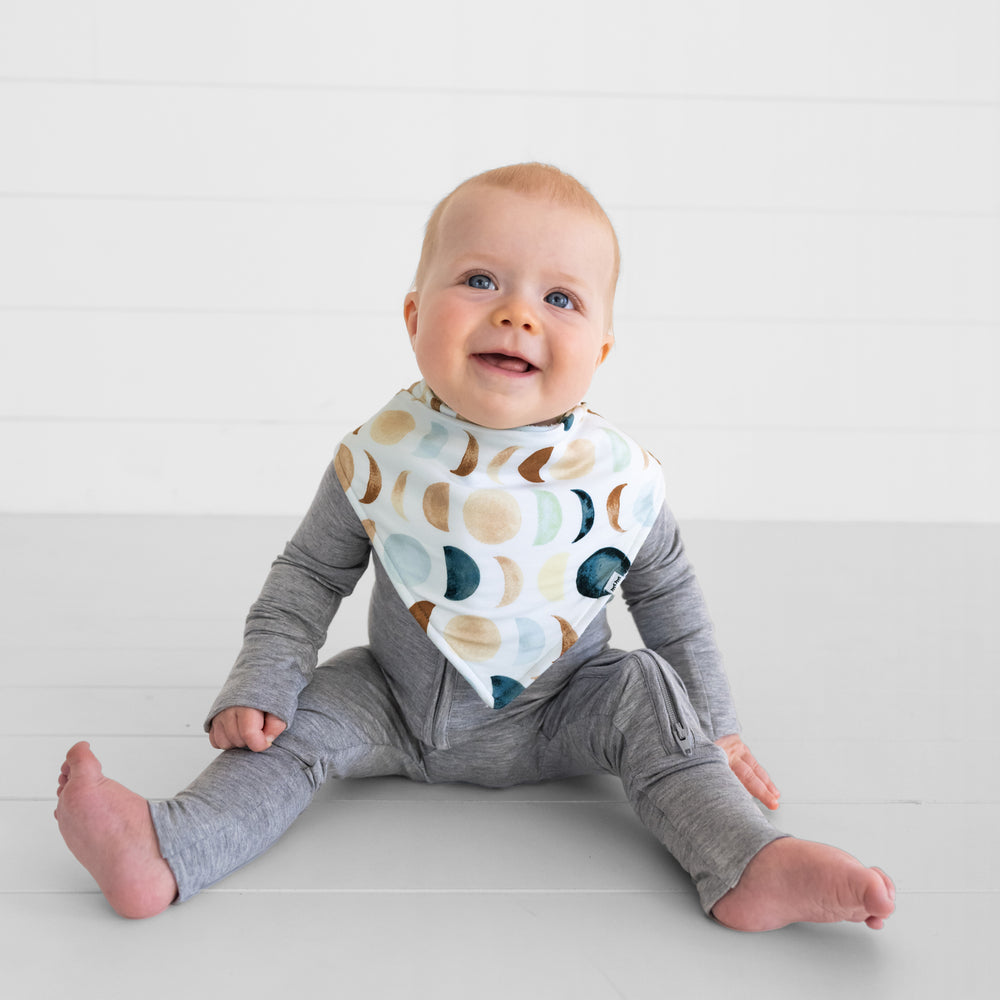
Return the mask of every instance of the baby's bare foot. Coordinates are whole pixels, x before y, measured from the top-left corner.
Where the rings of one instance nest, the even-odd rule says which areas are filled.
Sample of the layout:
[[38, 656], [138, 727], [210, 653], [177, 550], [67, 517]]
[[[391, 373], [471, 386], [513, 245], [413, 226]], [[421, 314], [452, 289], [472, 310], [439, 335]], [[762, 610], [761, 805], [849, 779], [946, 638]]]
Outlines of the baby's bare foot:
[[119, 784], [104, 777], [99, 762], [86, 743], [78, 743], [70, 749], [61, 770], [55, 814], [62, 835], [69, 849], [94, 878], [110, 904], [122, 916], [136, 918], [153, 916], [166, 908], [176, 896], [177, 886], [169, 867], [162, 858], [146, 800]]
[[712, 913], [723, 924], [736, 930], [761, 931], [776, 929], [794, 922], [863, 922], [873, 929], [880, 929], [894, 910], [895, 889], [889, 877], [878, 868], [867, 868], [849, 854], [827, 845], [791, 838], [783, 838], [770, 843], [752, 859], [736, 887], [720, 899]]

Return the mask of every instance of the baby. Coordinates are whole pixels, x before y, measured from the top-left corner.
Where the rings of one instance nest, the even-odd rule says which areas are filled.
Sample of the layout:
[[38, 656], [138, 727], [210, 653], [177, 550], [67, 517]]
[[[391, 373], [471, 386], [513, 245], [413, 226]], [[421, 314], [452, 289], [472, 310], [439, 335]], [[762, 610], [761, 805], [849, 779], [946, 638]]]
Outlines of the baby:
[[[402, 775], [423, 782], [461, 781], [496, 787], [598, 772], [615, 773], [640, 819], [691, 875], [704, 911], [731, 929], [768, 930], [798, 921], [856, 921], [879, 929], [895, 907], [890, 878], [834, 848], [777, 833], [753, 800], [776, 809], [779, 792], [739, 736], [739, 727], [704, 604], [664, 497], [660, 467], [639, 445], [580, 403], [613, 345], [612, 309], [618, 271], [618, 243], [606, 214], [583, 186], [554, 167], [525, 163], [475, 176], [445, 198], [431, 216], [413, 289], [404, 300], [404, 319], [422, 378], [344, 438], [305, 519], [274, 565], [248, 617], [243, 649], [205, 724], [212, 745], [224, 752], [175, 799], [152, 803], [105, 777], [86, 742], [72, 747], [61, 770], [56, 815], [62, 836], [118, 913], [148, 917], [206, 887], [260, 854], [281, 836], [327, 777]], [[374, 554], [375, 585], [369, 619], [369, 643], [315, 666], [330, 621]], [[620, 589], [647, 648], [625, 653], [610, 647], [605, 605]]]

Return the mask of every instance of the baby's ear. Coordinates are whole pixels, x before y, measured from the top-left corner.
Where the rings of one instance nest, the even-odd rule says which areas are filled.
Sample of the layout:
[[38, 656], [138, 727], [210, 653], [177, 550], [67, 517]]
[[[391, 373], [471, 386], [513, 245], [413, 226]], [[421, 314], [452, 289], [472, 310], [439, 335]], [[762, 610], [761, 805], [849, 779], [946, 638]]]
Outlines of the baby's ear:
[[415, 291], [410, 291], [404, 299], [404, 320], [412, 343], [415, 338], [417, 329], [418, 305], [418, 293]]
[[613, 331], [609, 330], [602, 344], [601, 349], [595, 368], [599, 367], [607, 358], [615, 342]]

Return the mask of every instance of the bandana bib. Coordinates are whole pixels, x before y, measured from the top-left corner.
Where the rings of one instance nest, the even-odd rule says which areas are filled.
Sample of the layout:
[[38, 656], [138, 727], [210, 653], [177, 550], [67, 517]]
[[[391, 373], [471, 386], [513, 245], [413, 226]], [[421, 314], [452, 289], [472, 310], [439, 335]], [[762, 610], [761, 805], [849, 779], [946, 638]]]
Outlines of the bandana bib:
[[337, 475], [395, 589], [425, 633], [491, 708], [503, 708], [567, 650], [612, 597], [649, 532], [664, 500], [660, 465], [638, 445], [581, 404], [556, 424], [495, 430], [462, 420], [420, 382], [396, 395], [384, 408], [341, 442], [334, 462]]

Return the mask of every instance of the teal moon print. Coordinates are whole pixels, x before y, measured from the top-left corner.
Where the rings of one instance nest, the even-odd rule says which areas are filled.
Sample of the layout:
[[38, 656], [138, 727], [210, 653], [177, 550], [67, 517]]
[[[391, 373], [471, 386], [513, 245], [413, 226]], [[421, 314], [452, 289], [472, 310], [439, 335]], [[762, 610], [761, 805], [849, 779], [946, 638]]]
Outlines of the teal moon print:
[[599, 550], [589, 557], [578, 570], [576, 583], [578, 592], [584, 596], [597, 599], [608, 595], [610, 585], [615, 577], [624, 577], [630, 566], [630, 562], [623, 552], [613, 547], [607, 547]]
[[595, 510], [593, 502], [589, 494], [583, 490], [579, 489], [573, 489], [572, 491], [579, 499], [581, 506], [581, 528], [573, 543], [579, 541], [587, 535], [593, 527], [595, 519]]
[[480, 582], [480, 570], [475, 561], [463, 550], [453, 546], [444, 546], [447, 580], [447, 586], [445, 596], [447, 600], [461, 601], [467, 599], [478, 589]]
[[493, 692], [494, 708], [499, 709], [504, 707], [525, 690], [519, 682], [508, 677], [500, 676], [491, 676]]

